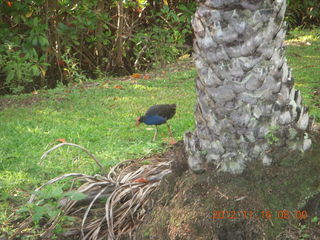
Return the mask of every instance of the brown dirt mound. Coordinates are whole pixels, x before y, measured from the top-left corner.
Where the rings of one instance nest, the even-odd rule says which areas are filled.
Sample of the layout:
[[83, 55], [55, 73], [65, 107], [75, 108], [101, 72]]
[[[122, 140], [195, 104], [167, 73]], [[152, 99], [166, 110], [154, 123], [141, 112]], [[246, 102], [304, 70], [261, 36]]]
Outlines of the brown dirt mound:
[[[182, 144], [178, 145], [171, 153], [177, 161], [174, 167], [174, 173], [162, 180], [159, 191], [153, 194], [153, 198], [157, 202], [152, 211], [136, 233], [136, 239], [142, 239], [199, 240], [249, 240], [272, 239], [290, 240], [301, 239], [302, 234], [307, 234], [308, 239], [316, 240], [320, 235], [320, 222], [311, 224], [311, 219], [315, 216], [320, 217], [319, 201], [320, 167], [320, 144], [319, 138], [313, 141], [317, 143], [312, 150], [304, 155], [296, 153], [286, 154], [290, 151], [284, 150], [274, 153], [277, 160], [270, 167], [263, 167], [261, 163], [251, 162], [244, 173], [237, 175], [217, 172], [213, 169], [197, 176], [188, 170]], [[307, 224], [307, 228], [301, 227], [303, 224]]]

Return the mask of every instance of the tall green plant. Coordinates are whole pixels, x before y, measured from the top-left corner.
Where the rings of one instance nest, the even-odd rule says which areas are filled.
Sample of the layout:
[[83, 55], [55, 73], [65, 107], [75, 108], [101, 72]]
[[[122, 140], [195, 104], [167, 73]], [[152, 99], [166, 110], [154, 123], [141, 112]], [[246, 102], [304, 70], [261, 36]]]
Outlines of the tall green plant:
[[148, 21], [153, 21], [152, 25], [145, 28], [141, 28], [133, 37], [133, 42], [135, 43], [134, 52], [135, 61], [134, 64], [135, 70], [143, 69], [147, 69], [155, 65], [159, 65], [164, 66], [165, 64], [173, 61], [183, 54], [187, 53], [191, 48], [185, 44], [188, 36], [192, 34], [191, 24], [190, 26], [191, 17], [195, 9], [195, 4], [191, 4], [187, 5], [179, 5], [176, 11], [165, 6], [158, 11], [152, 11]]
[[32, 1], [27, 0], [22, 2], [18, 1], [13, 2], [7, 1], [5, 5], [0, 5], [0, 11], [2, 23], [0, 27], [0, 93], [12, 92], [15, 93], [32, 90], [37, 87], [46, 85], [41, 81], [43, 81], [47, 64], [46, 63], [46, 50], [49, 44], [46, 35], [47, 26], [37, 16], [33, 16], [33, 9], [29, 9], [32, 3], [36, 9], [44, 2], [42, 0]]
[[318, 0], [288, 0], [287, 3], [288, 4], [286, 16], [286, 20], [291, 28], [294, 28], [299, 26], [307, 28], [305, 27], [319, 26], [320, 24], [320, 1]]
[[60, 82], [67, 83], [76, 79], [65, 72], [65, 68], [71, 70], [63, 56], [69, 55], [76, 64], [79, 74], [74, 73], [76, 68], [72, 68], [73, 76], [84, 76], [95, 77], [96, 72], [109, 74], [114, 73], [130, 73], [147, 69], [157, 64], [163, 65], [174, 60], [189, 50], [185, 43], [191, 43], [192, 33], [190, 25], [190, 20], [195, 8], [195, 2], [187, 0], [170, 1], [168, 6], [166, 1], [138, 0], [115, 0], [111, 1], [97, 0], [36, 0], [14, 1], [7, 0], [0, 3], [0, 94], [26, 92], [31, 91], [36, 88], [46, 87], [53, 88]]

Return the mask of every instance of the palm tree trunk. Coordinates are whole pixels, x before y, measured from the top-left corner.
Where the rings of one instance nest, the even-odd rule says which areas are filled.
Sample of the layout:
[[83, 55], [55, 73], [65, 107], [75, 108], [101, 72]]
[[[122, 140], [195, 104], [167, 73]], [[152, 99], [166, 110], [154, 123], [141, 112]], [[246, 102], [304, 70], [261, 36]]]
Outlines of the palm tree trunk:
[[198, 72], [196, 83], [198, 99], [195, 112], [196, 122], [196, 130], [192, 133], [188, 131], [185, 135], [185, 144], [188, 155], [189, 167], [196, 172], [200, 172], [206, 169], [210, 164], [223, 171], [235, 173], [239, 173], [244, 170], [246, 162], [258, 159], [268, 166], [273, 160], [269, 154], [273, 148], [278, 147], [295, 150], [305, 151], [312, 145], [307, 133], [311, 127], [312, 121], [302, 103], [300, 92], [293, 87], [294, 83], [284, 55], [285, 22], [284, 17], [286, 6], [286, 0], [198, 0], [199, 5], [192, 22], [195, 34], [194, 51], [195, 62]]

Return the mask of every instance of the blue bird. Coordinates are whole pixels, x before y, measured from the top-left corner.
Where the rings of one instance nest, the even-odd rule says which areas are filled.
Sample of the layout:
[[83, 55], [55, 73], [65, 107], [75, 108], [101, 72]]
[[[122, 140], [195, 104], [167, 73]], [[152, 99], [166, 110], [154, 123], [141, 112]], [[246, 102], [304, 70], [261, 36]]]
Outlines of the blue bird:
[[163, 104], [159, 105], [154, 105], [149, 108], [145, 114], [146, 115], [141, 116], [136, 119], [136, 126], [137, 126], [142, 122], [148, 125], [155, 125], [156, 127], [155, 133], [153, 138], [153, 142], [154, 141], [157, 135], [158, 130], [157, 126], [166, 123], [167, 125], [170, 136], [172, 137], [172, 134], [169, 126], [167, 122], [167, 120], [171, 119], [175, 114], [176, 112], [176, 104]]

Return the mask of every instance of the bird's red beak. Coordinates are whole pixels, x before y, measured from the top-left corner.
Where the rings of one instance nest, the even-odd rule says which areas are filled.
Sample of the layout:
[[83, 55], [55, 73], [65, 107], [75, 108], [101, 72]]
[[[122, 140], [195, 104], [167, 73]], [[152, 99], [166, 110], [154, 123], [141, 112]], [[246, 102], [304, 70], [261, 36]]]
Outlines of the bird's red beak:
[[136, 120], [136, 126], [139, 126], [140, 124], [140, 118], [139, 116]]

